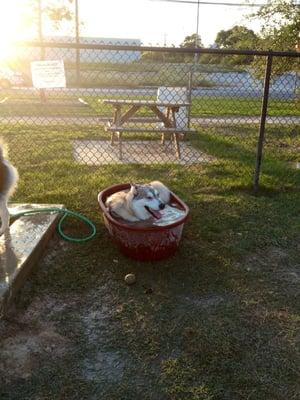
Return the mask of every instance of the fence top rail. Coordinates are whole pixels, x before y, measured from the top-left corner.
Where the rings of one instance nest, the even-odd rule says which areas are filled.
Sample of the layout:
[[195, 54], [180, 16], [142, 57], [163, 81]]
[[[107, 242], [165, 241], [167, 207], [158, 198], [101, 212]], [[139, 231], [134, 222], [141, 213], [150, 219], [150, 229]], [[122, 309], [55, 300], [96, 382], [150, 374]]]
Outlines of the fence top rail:
[[101, 102], [105, 104], [118, 105], [126, 105], [147, 106], [168, 107], [172, 108], [174, 107], [185, 107], [190, 106], [190, 103], [174, 101], [175, 102], [167, 102], [151, 100], [134, 100], [114, 99], [105, 99]]
[[210, 54], [233, 55], [275, 56], [282, 57], [300, 57], [300, 52], [285, 51], [261, 50], [250, 50], [228, 49], [194, 48], [166, 47], [137, 46], [129, 45], [113, 45], [95, 44], [59, 42], [33, 41], [27, 41], [23, 42], [17, 42], [16, 45], [22, 47], [31, 47], [54, 48], [79, 49], [104, 50], [125, 51], [154, 52], [163, 52], [193, 54]]

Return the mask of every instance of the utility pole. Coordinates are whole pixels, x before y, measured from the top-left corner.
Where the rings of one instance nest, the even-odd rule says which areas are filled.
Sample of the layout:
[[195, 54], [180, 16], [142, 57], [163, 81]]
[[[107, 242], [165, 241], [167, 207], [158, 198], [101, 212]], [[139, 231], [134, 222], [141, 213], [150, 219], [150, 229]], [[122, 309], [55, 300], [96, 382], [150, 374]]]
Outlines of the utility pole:
[[75, 0], [75, 25], [76, 45], [76, 80], [77, 86], [80, 86], [80, 47], [79, 49], [80, 43], [79, 23], [79, 15], [78, 0]]
[[200, 2], [201, 1], [197, 0], [197, 15], [196, 30], [195, 46], [197, 49], [198, 45], [198, 41], [199, 27], [199, 12]]
[[[197, 0], [197, 11], [196, 28], [195, 44], [195, 48], [197, 49], [199, 44], [198, 42], [199, 30], [199, 14], [200, 2], [201, 1]], [[199, 54], [197, 53], [195, 53], [194, 58], [194, 62], [197, 63], [199, 58]]]
[[[43, 25], [42, 16], [42, 0], [38, 0], [38, 36], [41, 47], [40, 48], [40, 56], [42, 61], [46, 60], [45, 59], [45, 49], [43, 43], [43, 28], [42, 23]], [[45, 103], [47, 101], [45, 91], [44, 89], [39, 89], [40, 94], [40, 98], [41, 102]]]
[[[198, 63], [199, 58], [199, 54], [195, 52], [194, 55], [194, 65], [191, 64], [188, 81], [188, 102], [191, 104], [192, 102], [192, 96], [193, 80], [193, 76], [196, 64]], [[199, 16], [200, 0], [197, 0], [197, 14], [196, 25], [196, 29], [195, 44], [194, 42], [195, 51], [198, 47], [199, 23]], [[190, 127], [191, 111], [191, 105], [188, 108], [188, 127]]]

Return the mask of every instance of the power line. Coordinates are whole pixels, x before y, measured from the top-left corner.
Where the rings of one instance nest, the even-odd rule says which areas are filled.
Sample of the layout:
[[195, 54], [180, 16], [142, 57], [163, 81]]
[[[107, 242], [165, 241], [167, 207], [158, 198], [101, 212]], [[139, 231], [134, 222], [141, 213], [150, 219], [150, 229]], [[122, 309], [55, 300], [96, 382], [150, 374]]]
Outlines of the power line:
[[199, 2], [191, 0], [151, 0], [149, 1], [158, 2], [168, 2], [175, 3], [192, 4], [199, 5], [197, 4], [210, 5], [214, 5], [233, 6], [241, 6], [260, 7], [265, 5], [267, 4], [258, 4], [232, 3], [220, 2], [222, 3], [217, 2], [207, 1], [199, 1]]
[[[216, 5], [229, 6], [248, 7], [260, 7], [268, 5], [267, 3], [259, 3], [261, 4], [255, 3], [236, 3], [228, 2], [230, 3], [224, 2], [204, 1], [183, 0], [151, 0], [149, 1], [164, 2], [179, 3], [188, 4], [192, 4], [199, 5], [197, 4], [210, 5]], [[294, 3], [295, 6], [300, 6], [300, 5]]]

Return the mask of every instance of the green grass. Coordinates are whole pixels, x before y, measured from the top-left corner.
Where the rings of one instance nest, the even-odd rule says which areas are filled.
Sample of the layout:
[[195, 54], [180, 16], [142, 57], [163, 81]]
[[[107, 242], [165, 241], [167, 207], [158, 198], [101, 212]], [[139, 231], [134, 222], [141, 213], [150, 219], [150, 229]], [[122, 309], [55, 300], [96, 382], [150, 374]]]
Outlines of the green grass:
[[[112, 116], [113, 111], [113, 107], [101, 103], [101, 100], [109, 98], [127, 99], [131, 98], [145, 100], [155, 100], [155, 97], [147, 96], [134, 96], [124, 95], [124, 96], [109, 94], [106, 96], [81, 96], [90, 106], [83, 106], [78, 100], [78, 96], [60, 96], [58, 99], [57, 94], [48, 95], [48, 104], [40, 103], [38, 96], [25, 96], [18, 99], [11, 98], [9, 102], [1, 105], [0, 110], [0, 116], [6, 117], [13, 116], [39, 116], [43, 117], [60, 116], [72, 116], [77, 115], [82, 117], [95, 116]], [[203, 97], [193, 97], [191, 112], [192, 117], [211, 117], [240, 116], [261, 116], [261, 99], [257, 98], [238, 98], [213, 97], [205, 96]], [[284, 100], [270, 99], [268, 107], [268, 115], [280, 117], [296, 116], [300, 116], [299, 100]], [[148, 109], [141, 109], [138, 114], [146, 116], [151, 114]], [[14, 103], [17, 99], [19, 101]]]
[[[15, 313], [0, 325], [0, 348], [10, 349], [10, 370], [0, 369], [1, 399], [41, 399], [208, 400], [276, 400], [297, 399], [299, 392], [299, 353], [297, 331], [299, 324], [299, 252], [300, 174], [287, 162], [299, 159], [299, 131], [269, 126], [261, 176], [262, 189], [257, 197], [251, 193], [251, 183], [254, 166], [257, 130], [250, 127], [226, 126], [201, 130], [190, 138], [192, 145], [217, 158], [214, 162], [182, 166], [172, 164], [162, 165], [85, 166], [76, 164], [72, 157], [72, 140], [104, 138], [106, 134], [93, 128], [63, 127], [43, 128], [2, 126], [3, 135], [9, 146], [11, 160], [19, 167], [21, 179], [14, 201], [63, 203], [69, 208], [81, 211], [97, 222], [98, 238], [84, 245], [64, 244], [57, 239], [53, 241], [44, 259], [17, 301]], [[191, 214], [185, 226], [180, 248], [176, 256], [163, 262], [144, 264], [126, 259], [114, 247], [101, 219], [96, 198], [100, 190], [116, 182], [145, 181], [158, 178], [168, 185], [190, 206]], [[40, 350], [34, 344], [39, 341], [43, 331], [56, 332], [55, 346], [51, 350], [46, 346]], [[27, 365], [15, 357], [15, 349], [20, 347], [24, 354], [27, 344], [24, 335], [31, 338]], [[128, 271], [137, 274], [137, 283], [131, 287], [124, 285], [123, 278]], [[29, 376], [19, 377], [24, 369], [29, 372]]]
[[[192, 115], [196, 116], [261, 116], [261, 107], [262, 103], [261, 99], [253, 98], [230, 98], [202, 97], [202, 98], [193, 98]], [[299, 100], [282, 100], [270, 99], [268, 106], [268, 116], [300, 116], [300, 105]]]

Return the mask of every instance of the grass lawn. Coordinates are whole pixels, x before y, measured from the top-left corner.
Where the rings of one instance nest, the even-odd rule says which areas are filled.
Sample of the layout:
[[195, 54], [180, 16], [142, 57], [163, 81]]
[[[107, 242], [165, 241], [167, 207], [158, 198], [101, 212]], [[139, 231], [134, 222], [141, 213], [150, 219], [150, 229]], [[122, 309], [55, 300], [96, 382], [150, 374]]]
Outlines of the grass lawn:
[[[261, 99], [253, 98], [229, 98], [209, 97], [193, 98], [192, 115], [196, 116], [257, 116], [261, 115]], [[299, 100], [288, 100], [270, 99], [268, 106], [268, 116], [300, 116], [300, 104]]]
[[[91, 128], [66, 127], [46, 128], [1, 126], [2, 135], [9, 144], [10, 156], [20, 170], [21, 181], [13, 201], [63, 203], [69, 208], [83, 212], [97, 223], [98, 233], [96, 239], [83, 245], [69, 244], [55, 237], [36, 271], [21, 292], [8, 318], [0, 322], [0, 399], [81, 399], [137, 400], [295, 400], [299, 398], [299, 291], [300, 173], [287, 162], [298, 160], [300, 145], [299, 131], [273, 127], [268, 128], [261, 180], [263, 187], [258, 197], [252, 196], [250, 188], [253, 170], [257, 130], [250, 127], [231, 126], [203, 129], [189, 139], [194, 146], [215, 157], [216, 161], [188, 166], [168, 165], [134, 165], [90, 167], [76, 164], [72, 158], [72, 140], [104, 138], [104, 133]], [[100, 190], [116, 182], [145, 181], [160, 178], [190, 206], [191, 214], [186, 224], [180, 249], [174, 257], [162, 262], [142, 264], [123, 257], [114, 247], [99, 214], [96, 197]], [[130, 288], [123, 283], [124, 275], [130, 272], [137, 274], [137, 283]], [[67, 228], [78, 233], [81, 228], [70, 223]]]
[[[113, 111], [113, 107], [101, 103], [101, 100], [114, 97], [128, 99], [155, 100], [154, 96], [145, 96], [110, 94], [96, 96], [80, 95], [58, 95], [50, 92], [47, 96], [49, 102], [45, 104], [41, 103], [38, 96], [32, 94], [28, 96], [25, 94], [17, 99], [12, 96], [8, 102], [0, 105], [0, 117], [33, 116], [43, 117], [60, 116], [75, 116], [86, 117], [97, 116], [110, 117]], [[205, 117], [209, 116], [213, 117], [236, 116], [261, 116], [261, 98], [227, 97], [211, 97], [206, 95], [202, 97], [193, 97], [191, 112], [192, 117]], [[268, 115], [281, 117], [294, 116], [300, 116], [300, 108], [299, 99], [291, 100], [269, 99]], [[78, 101], [78, 97], [83, 98], [90, 106], [84, 106]], [[149, 115], [149, 110], [145, 109], [141, 109], [138, 115]]]

